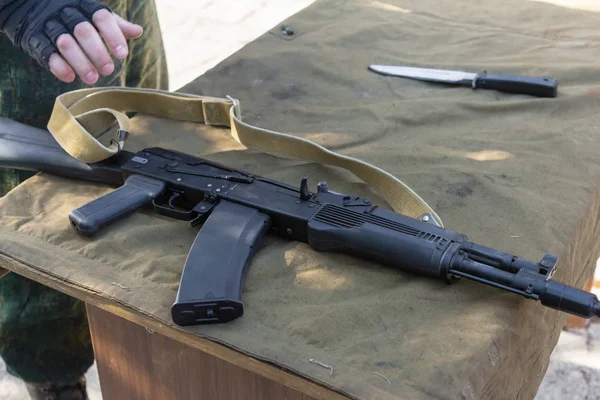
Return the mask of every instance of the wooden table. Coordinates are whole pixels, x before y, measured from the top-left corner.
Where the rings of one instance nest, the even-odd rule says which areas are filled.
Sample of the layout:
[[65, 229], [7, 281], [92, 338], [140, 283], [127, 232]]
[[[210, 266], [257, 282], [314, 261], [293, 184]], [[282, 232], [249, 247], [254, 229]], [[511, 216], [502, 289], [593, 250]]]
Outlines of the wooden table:
[[247, 400], [280, 399], [298, 400], [321, 399], [344, 399], [348, 398], [298, 376], [210, 342], [203, 343], [187, 340], [183, 337], [171, 337], [92, 305], [88, 305], [87, 309], [103, 399], [114, 399], [166, 400], [175, 399], [243, 399]]

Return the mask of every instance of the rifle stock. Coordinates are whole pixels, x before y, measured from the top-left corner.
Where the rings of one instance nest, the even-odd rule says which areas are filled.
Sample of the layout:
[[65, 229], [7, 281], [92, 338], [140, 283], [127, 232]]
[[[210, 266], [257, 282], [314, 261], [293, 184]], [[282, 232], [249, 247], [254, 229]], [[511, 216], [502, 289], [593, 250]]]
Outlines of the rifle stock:
[[45, 172], [69, 178], [80, 179], [112, 185], [123, 185], [123, 178], [120, 168], [120, 164], [132, 155], [127, 152], [121, 152], [117, 158], [94, 164], [86, 164], [74, 158], [64, 151], [48, 131], [23, 124], [0, 116], [0, 167], [17, 169], [38, 172]]

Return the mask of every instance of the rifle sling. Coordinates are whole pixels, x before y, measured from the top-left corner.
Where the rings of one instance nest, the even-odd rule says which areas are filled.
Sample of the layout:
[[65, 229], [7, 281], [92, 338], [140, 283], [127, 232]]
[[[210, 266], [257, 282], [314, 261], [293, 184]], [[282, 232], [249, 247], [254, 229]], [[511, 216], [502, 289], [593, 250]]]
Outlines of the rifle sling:
[[253, 126], [242, 121], [239, 101], [230, 97], [225, 99], [152, 89], [112, 87], [77, 90], [65, 93], [57, 97], [48, 126], [50, 132], [68, 154], [86, 163], [97, 162], [116, 155], [125, 145], [126, 135], [116, 136], [107, 147], [98, 140], [103, 135], [115, 133], [108, 129], [116, 122], [122, 131], [129, 132], [129, 119], [124, 112], [136, 112], [176, 120], [202, 123], [209, 125], [229, 127], [231, 136], [239, 143], [245, 147], [283, 158], [303, 160], [344, 168], [354, 174], [377, 191], [396, 212], [415, 218], [429, 212], [439, 225], [443, 226], [441, 219], [426, 202], [398, 178], [379, 168], [361, 160], [333, 152], [314, 142], [298, 137]]

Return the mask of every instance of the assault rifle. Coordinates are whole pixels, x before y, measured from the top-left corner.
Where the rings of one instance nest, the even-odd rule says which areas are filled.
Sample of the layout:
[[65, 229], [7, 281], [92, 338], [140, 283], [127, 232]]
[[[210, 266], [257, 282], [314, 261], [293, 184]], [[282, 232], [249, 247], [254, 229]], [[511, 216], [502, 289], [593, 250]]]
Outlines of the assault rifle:
[[241, 294], [245, 272], [262, 237], [269, 231], [285, 239], [305, 242], [317, 251], [342, 252], [372, 260], [413, 273], [452, 282], [465, 278], [508, 291], [532, 300], [540, 301], [542, 305], [585, 318], [600, 316], [600, 303], [594, 294], [552, 280], [558, 257], [547, 253], [538, 263], [471, 242], [463, 235], [436, 225], [431, 218], [416, 219], [377, 207], [369, 199], [338, 193], [329, 189], [325, 182], [319, 182], [316, 192], [310, 191], [306, 177], [295, 187], [179, 152], [153, 147], [134, 153], [123, 151], [108, 161], [88, 165], [71, 157], [59, 146], [49, 132], [0, 118], [0, 166], [37, 171], [120, 186], [115, 190], [71, 212], [68, 219], [83, 236], [91, 236], [108, 224], [146, 205], [152, 205], [156, 212], [172, 218], [191, 222], [192, 226], [202, 225], [186, 259], [177, 295], [172, 308], [172, 320], [179, 325], [189, 325], [227, 322], [244, 315]]

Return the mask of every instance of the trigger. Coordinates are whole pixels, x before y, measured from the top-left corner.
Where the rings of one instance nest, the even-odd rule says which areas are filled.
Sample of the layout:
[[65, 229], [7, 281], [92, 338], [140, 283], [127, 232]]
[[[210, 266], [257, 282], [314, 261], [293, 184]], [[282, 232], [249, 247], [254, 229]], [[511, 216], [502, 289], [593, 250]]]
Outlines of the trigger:
[[173, 209], [180, 209], [172, 203], [180, 196], [179, 193], [175, 192], [170, 196], [170, 197], [168, 201], [168, 205]]
[[[167, 204], [170, 209], [183, 212], [189, 212], [194, 207], [186, 202], [184, 197], [181, 192], [175, 191], [170, 195]], [[176, 204], [179, 203], [179, 205]]]

